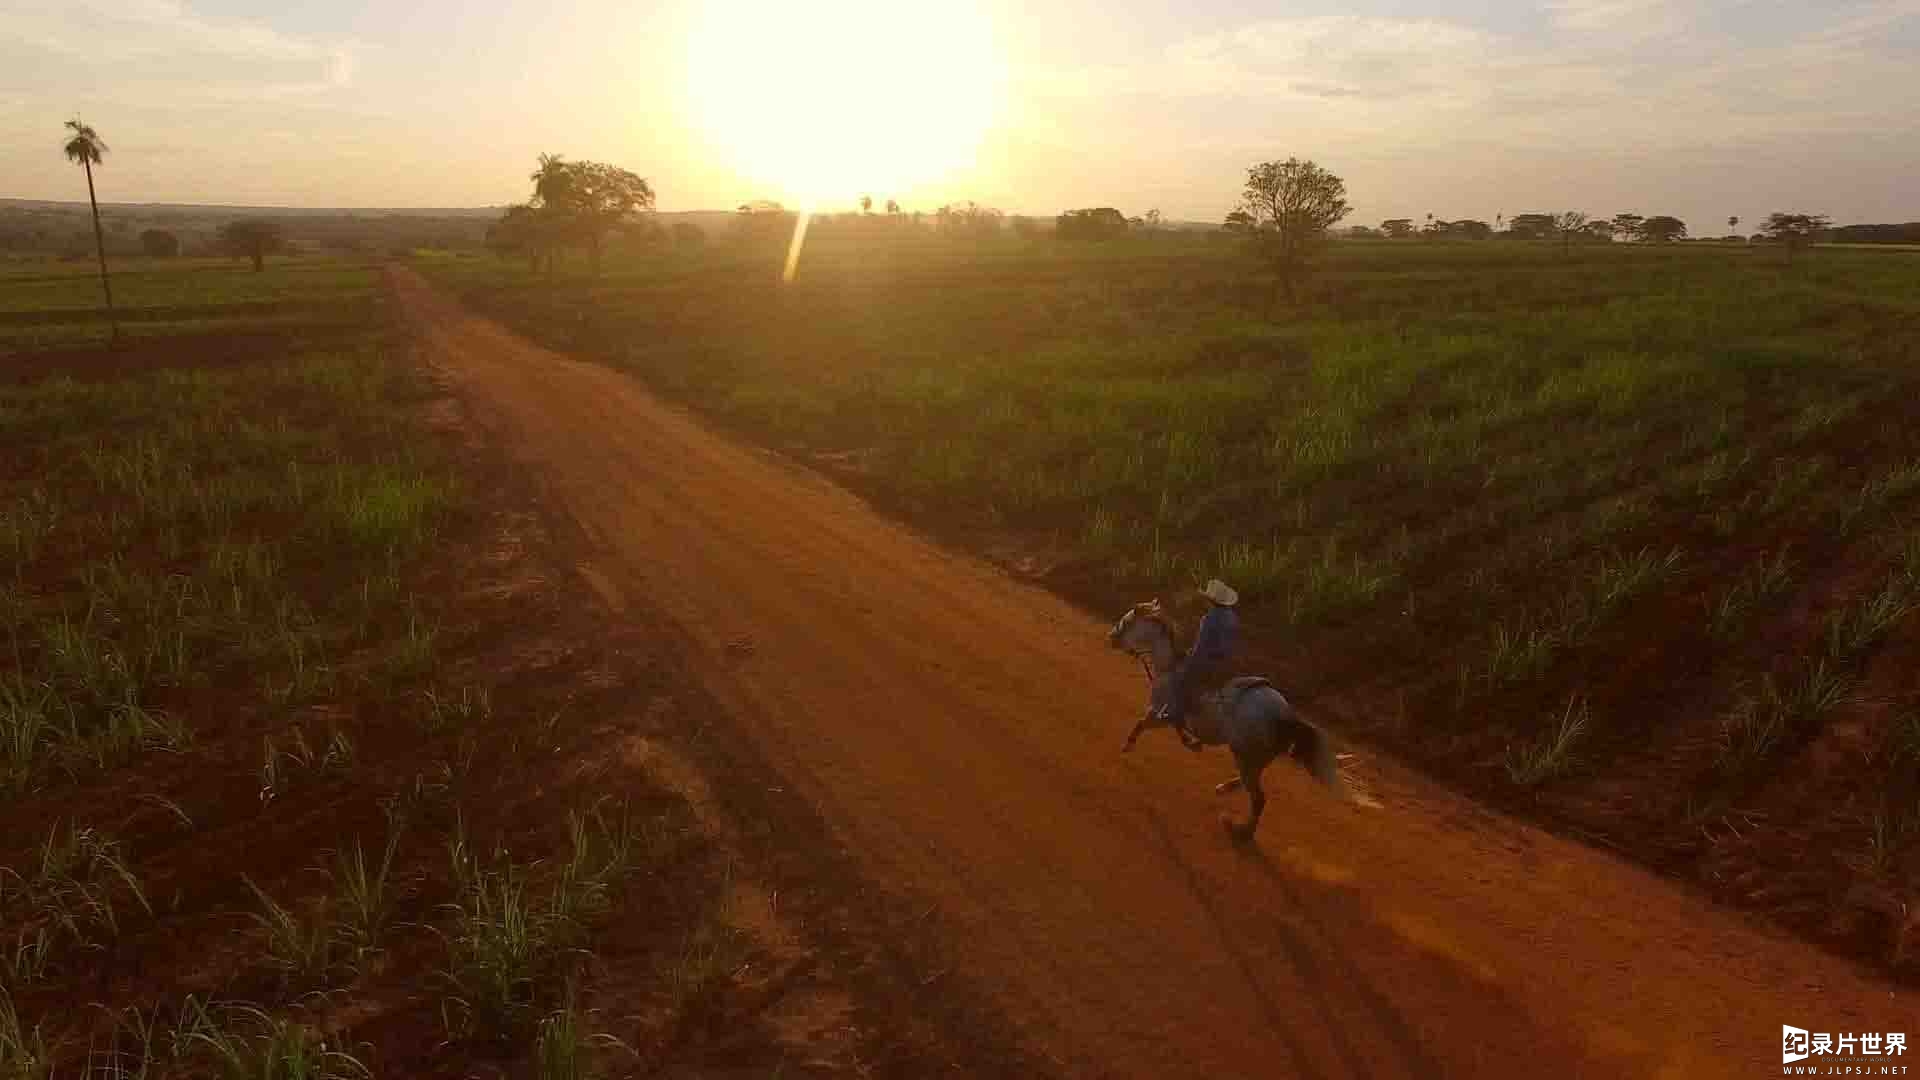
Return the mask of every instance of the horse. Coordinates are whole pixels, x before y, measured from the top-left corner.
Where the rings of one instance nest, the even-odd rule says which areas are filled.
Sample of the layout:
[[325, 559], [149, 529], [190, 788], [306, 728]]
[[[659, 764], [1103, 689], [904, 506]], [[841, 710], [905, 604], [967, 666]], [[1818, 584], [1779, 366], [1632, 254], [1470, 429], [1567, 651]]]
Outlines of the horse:
[[[1249, 815], [1244, 823], [1226, 820], [1226, 828], [1237, 843], [1251, 842], [1267, 802], [1260, 777], [1272, 760], [1286, 753], [1337, 796], [1349, 800], [1328, 735], [1322, 730], [1299, 716], [1287, 699], [1263, 677], [1235, 678], [1189, 713], [1186, 721], [1196, 741], [1192, 748], [1226, 744], [1235, 759], [1238, 774], [1214, 787], [1217, 795], [1243, 787], [1249, 796]], [[1176, 628], [1157, 600], [1134, 605], [1109, 631], [1109, 645], [1143, 659], [1151, 685], [1148, 705], [1120, 748], [1128, 753], [1144, 730], [1168, 725], [1162, 711], [1173, 693], [1171, 674], [1177, 658]]]

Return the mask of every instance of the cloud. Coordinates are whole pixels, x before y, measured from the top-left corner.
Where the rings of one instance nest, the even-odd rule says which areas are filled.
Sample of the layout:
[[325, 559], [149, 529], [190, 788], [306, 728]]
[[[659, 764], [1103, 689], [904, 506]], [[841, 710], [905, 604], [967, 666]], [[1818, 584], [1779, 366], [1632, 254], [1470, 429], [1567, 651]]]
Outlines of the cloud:
[[1840, 131], [1920, 134], [1911, 74], [1920, 58], [1888, 42], [1891, 32], [1920, 17], [1920, 0], [1848, 0], [1786, 17], [1738, 0], [1554, 0], [1546, 33], [1518, 35], [1441, 19], [1338, 15], [1264, 20], [1175, 42], [1139, 64], [1061, 71], [1025, 83], [1032, 93], [1085, 103], [1107, 97], [1155, 100], [1184, 115], [1180, 102], [1235, 102], [1249, 125], [1285, 130], [1292, 136], [1391, 140], [1407, 148], [1440, 148], [1466, 141], [1534, 148], [1546, 139], [1555, 151], [1684, 148], [1737, 141], [1753, 142]]
[[1310, 96], [1390, 100], [1445, 95], [1457, 82], [1457, 72], [1485, 59], [1491, 38], [1481, 31], [1458, 24], [1429, 19], [1401, 19], [1340, 15], [1264, 21], [1226, 32], [1190, 38], [1169, 48], [1166, 59], [1168, 78], [1180, 92], [1255, 96], [1303, 92]]
[[349, 86], [354, 78], [356, 45], [288, 34], [254, 21], [200, 15], [178, 0], [67, 0], [55, 5], [19, 0], [0, 0], [0, 17], [14, 43], [12, 50], [0, 44], [0, 63], [10, 50], [52, 56], [92, 71], [97, 84], [115, 86], [129, 97], [146, 102], [171, 90], [252, 88], [268, 94]]
[[1546, 6], [1555, 26], [1562, 31], [1583, 34], [1601, 34], [1638, 40], [1672, 34], [1689, 25], [1697, 15], [1696, 5], [1678, 0], [1553, 0]]

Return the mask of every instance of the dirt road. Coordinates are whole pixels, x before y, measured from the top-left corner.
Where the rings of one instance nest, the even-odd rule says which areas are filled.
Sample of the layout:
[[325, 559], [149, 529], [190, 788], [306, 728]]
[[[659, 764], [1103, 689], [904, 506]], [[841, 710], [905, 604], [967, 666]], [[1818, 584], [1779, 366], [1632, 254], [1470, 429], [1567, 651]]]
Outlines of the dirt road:
[[431, 351], [483, 425], [529, 465], [588, 537], [578, 563], [609, 604], [665, 612], [693, 643], [698, 676], [881, 885], [921, 900], [960, 958], [956, 976], [987, 990], [1028, 1044], [1075, 1076], [1774, 1076], [1781, 1024], [1831, 1032], [1902, 1031], [1919, 1043], [1912, 998], [1820, 951], [1748, 924], [1615, 859], [1507, 821], [1375, 759], [1360, 763], [1382, 810], [1336, 803], [1284, 762], [1269, 772], [1271, 802], [1258, 850], [1235, 851], [1222, 835], [1217, 814], [1245, 806], [1209, 789], [1232, 770], [1223, 752], [1191, 756], [1159, 733], [1126, 757], [1117, 748], [1140, 703], [1139, 671], [1106, 647], [1102, 623], [977, 561], [935, 547], [814, 474], [718, 436], [613, 370], [556, 356], [474, 316], [401, 269], [393, 283]]

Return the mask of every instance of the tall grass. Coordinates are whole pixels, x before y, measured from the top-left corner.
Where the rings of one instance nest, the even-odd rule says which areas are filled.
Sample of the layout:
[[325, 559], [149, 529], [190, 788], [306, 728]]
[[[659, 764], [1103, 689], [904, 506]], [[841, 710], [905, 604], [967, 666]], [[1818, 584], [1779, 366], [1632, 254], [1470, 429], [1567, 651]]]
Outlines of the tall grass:
[[1743, 694], [1723, 719], [1721, 748], [1717, 763], [1721, 772], [1730, 777], [1748, 775], [1768, 761], [1796, 735], [1805, 733], [1818, 718], [1847, 699], [1851, 680], [1842, 672], [1832, 669], [1823, 658], [1783, 687], [1771, 675], [1764, 677], [1756, 688]]
[[12, 1080], [41, 1080], [52, 1077], [52, 1057], [39, 1025], [27, 1027], [4, 986], [0, 986], [0, 1076]]
[[1577, 765], [1576, 746], [1587, 733], [1590, 720], [1590, 708], [1585, 698], [1570, 699], [1551, 730], [1537, 739], [1509, 748], [1505, 760], [1506, 769], [1514, 784], [1530, 787], [1565, 775]]
[[519, 863], [502, 849], [485, 858], [473, 851], [461, 829], [448, 844], [448, 857], [457, 897], [446, 907], [451, 924], [443, 933], [449, 962], [440, 974], [446, 989], [442, 999], [442, 1020], [452, 1037], [503, 1036], [526, 1028], [564, 984], [575, 959], [581, 958], [584, 929], [608, 908], [613, 888], [631, 871], [644, 830], [626, 805], [601, 803], [569, 815], [569, 846], [566, 858], [549, 873], [540, 863]]
[[[43, 785], [59, 773], [109, 769], [147, 752], [184, 750], [192, 741], [191, 712], [177, 706], [209, 684], [243, 669], [264, 709], [287, 711], [311, 705], [336, 692], [342, 656], [370, 639], [390, 610], [370, 586], [395, 580], [398, 566], [422, 552], [458, 493], [446, 470], [420, 452], [410, 413], [415, 378], [375, 350], [316, 353], [222, 370], [176, 370], [91, 383], [54, 379], [0, 388], [0, 457], [31, 451], [39, 480], [26, 494], [0, 503], [0, 579], [7, 582], [0, 622], [0, 795]], [[417, 615], [390, 663], [397, 677], [417, 678], [432, 660], [432, 635]], [[329, 588], [308, 601], [302, 594], [313, 578], [367, 582], [364, 592]], [[318, 541], [290, 559], [294, 544]]]

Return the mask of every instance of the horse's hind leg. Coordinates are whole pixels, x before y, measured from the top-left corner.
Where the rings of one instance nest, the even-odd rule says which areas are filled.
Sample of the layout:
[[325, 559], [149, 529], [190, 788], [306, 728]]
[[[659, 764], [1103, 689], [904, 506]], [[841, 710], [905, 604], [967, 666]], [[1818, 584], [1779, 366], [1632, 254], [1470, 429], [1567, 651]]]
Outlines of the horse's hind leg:
[[1135, 725], [1126, 738], [1121, 749], [1123, 753], [1131, 751], [1140, 735], [1147, 729], [1154, 718], [1154, 711], [1150, 705]]
[[1232, 838], [1239, 843], [1248, 843], [1252, 841], [1265, 807], [1266, 799], [1261, 783], [1261, 775], [1270, 759], [1264, 756], [1254, 756], [1235, 752], [1235, 758], [1239, 773], [1239, 782], [1249, 795], [1249, 815], [1246, 823], [1228, 822], [1227, 827]]

